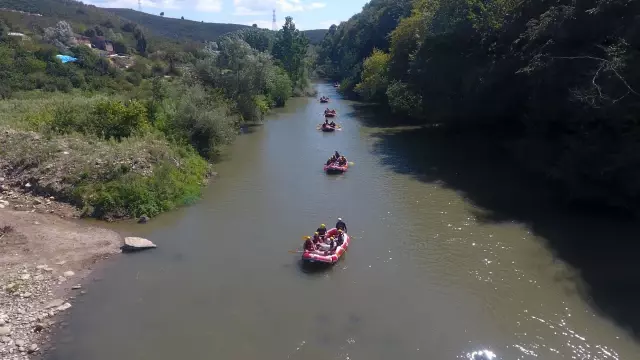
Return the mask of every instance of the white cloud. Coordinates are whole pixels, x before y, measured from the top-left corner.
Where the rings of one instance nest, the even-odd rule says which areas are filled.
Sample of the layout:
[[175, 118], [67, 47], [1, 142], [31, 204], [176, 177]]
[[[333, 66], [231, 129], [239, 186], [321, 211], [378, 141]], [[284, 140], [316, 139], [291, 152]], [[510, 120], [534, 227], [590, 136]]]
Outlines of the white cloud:
[[196, 6], [196, 10], [206, 12], [221, 12], [222, 10], [222, 0], [198, 0]]
[[235, 10], [234, 15], [243, 16], [248, 16], [267, 15], [271, 13], [274, 8], [277, 12], [289, 13], [322, 8], [326, 6], [326, 3], [316, 2], [307, 3], [300, 0], [234, 0]]

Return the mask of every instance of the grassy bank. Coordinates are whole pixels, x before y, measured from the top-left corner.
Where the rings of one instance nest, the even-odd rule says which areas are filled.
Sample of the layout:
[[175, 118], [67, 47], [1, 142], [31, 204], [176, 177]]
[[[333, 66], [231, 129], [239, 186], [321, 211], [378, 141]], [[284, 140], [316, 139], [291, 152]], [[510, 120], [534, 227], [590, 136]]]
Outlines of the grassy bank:
[[[11, 100], [0, 102], [2, 130], [0, 134], [0, 168], [6, 181], [15, 186], [28, 187], [30, 191], [51, 196], [82, 208], [85, 215], [103, 218], [114, 218], [156, 214], [193, 201], [198, 198], [210, 171], [210, 164], [187, 142], [173, 141], [153, 124], [145, 107], [141, 102], [123, 100], [112, 97], [100, 96], [81, 98], [61, 94], [45, 99]], [[175, 127], [176, 117], [169, 126]]]

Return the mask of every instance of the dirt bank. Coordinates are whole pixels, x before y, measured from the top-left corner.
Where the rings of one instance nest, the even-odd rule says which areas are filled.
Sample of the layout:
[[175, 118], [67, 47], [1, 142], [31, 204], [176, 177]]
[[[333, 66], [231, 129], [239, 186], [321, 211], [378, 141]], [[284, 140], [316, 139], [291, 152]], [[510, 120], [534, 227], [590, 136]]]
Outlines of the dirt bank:
[[6, 189], [0, 203], [0, 289], [0, 359], [21, 359], [42, 354], [48, 342], [50, 333], [55, 324], [56, 315], [70, 308], [74, 297], [82, 294], [81, 281], [92, 269], [97, 261], [120, 252], [119, 247], [122, 243], [122, 237], [114, 231], [83, 225], [71, 220], [63, 219], [59, 216], [72, 217], [76, 215], [75, 209], [48, 199], [38, 198]]

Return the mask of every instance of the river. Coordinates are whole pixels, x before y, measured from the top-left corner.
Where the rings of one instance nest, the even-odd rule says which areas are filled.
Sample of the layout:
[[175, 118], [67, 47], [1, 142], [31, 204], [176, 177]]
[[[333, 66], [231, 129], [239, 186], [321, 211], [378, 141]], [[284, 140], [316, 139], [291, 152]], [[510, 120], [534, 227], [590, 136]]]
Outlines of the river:
[[[401, 130], [370, 126], [370, 119], [356, 110], [359, 104], [340, 99], [331, 86], [319, 84], [319, 93], [329, 95], [344, 131], [324, 133], [315, 130], [325, 106], [315, 99], [293, 98], [286, 107], [270, 115], [266, 123], [239, 137], [216, 170], [219, 174], [199, 203], [161, 216], [146, 225], [116, 224], [122, 232], [147, 237], [159, 245], [155, 250], [117, 258], [77, 301], [64, 329], [57, 334], [57, 347], [48, 357], [53, 360], [216, 359], [464, 359], [474, 351], [489, 349], [500, 359], [636, 359], [640, 347], [629, 334], [585, 302], [577, 273], [554, 254], [543, 237], [528, 220], [555, 216], [547, 212], [536, 217], [519, 214], [502, 220], [483, 207], [483, 190], [461, 185], [482, 183], [485, 170], [473, 161], [473, 152], [455, 153], [456, 145], [423, 147], [425, 141], [402, 137]], [[309, 234], [322, 223], [332, 226], [339, 215], [346, 221], [353, 240], [346, 256], [332, 268], [312, 272], [300, 266], [299, 255], [287, 251], [300, 249], [303, 235]], [[344, 176], [326, 176], [322, 170], [323, 161], [336, 149], [355, 163]], [[503, 205], [519, 201], [516, 192], [507, 195]], [[456, 161], [465, 161], [468, 167], [454, 166]], [[590, 222], [578, 217], [575, 223]]]

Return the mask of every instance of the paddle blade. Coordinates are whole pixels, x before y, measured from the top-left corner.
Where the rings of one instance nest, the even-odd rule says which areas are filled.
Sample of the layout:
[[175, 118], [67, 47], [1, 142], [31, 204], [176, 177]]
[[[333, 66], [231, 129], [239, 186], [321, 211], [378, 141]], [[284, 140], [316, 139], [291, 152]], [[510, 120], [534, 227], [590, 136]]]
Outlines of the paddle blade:
[[290, 250], [287, 252], [292, 253], [297, 253], [295, 254], [299, 253], [303, 253], [303, 251], [295, 250]]
[[355, 165], [355, 163], [350, 161], [349, 163], [348, 161], [349, 166], [351, 166]]

